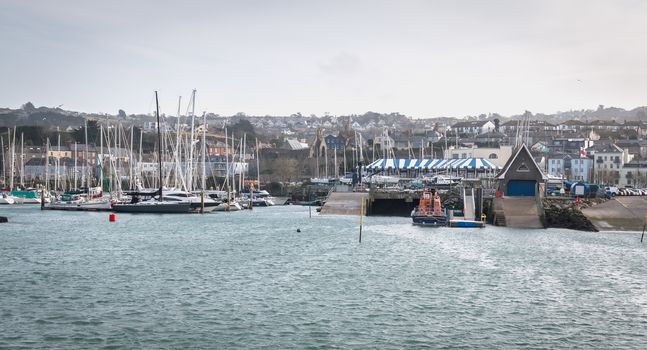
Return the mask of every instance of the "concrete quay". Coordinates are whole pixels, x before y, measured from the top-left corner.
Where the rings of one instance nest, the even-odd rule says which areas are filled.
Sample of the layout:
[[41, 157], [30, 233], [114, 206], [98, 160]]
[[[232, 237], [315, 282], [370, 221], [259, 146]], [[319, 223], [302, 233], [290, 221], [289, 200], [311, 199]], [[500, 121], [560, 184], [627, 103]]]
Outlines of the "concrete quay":
[[321, 215], [359, 215], [362, 199], [364, 202], [363, 215], [366, 215], [368, 211], [368, 203], [369, 193], [365, 192], [331, 192], [320, 212]]
[[616, 197], [603, 203], [582, 210], [582, 212], [595, 226], [599, 231], [611, 231], [622, 230], [637, 231], [642, 230], [645, 220], [645, 215], [647, 212], [647, 198], [638, 196], [631, 196], [627, 197]]

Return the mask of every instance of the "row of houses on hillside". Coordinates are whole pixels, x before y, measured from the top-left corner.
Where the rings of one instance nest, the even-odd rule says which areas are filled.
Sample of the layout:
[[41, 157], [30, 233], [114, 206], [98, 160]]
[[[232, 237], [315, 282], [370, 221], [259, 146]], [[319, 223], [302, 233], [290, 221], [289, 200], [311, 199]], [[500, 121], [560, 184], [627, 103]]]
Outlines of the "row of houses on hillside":
[[548, 132], [557, 133], [575, 133], [587, 130], [596, 130], [600, 132], [611, 132], [636, 131], [639, 137], [647, 136], [647, 123], [639, 121], [627, 121], [620, 123], [614, 120], [593, 120], [588, 122], [577, 120], [569, 120], [559, 124], [554, 124], [541, 120], [530, 120], [527, 126], [522, 124], [519, 120], [509, 120], [497, 126], [493, 120], [476, 120], [472, 121], [461, 121], [452, 125], [449, 129], [458, 134], [464, 136], [472, 136], [493, 131], [499, 131], [508, 135], [514, 135], [522, 128], [530, 133]]
[[547, 155], [543, 160], [545, 171], [550, 175], [566, 179], [599, 183], [615, 186], [630, 186], [643, 187], [647, 186], [647, 162], [637, 153], [633, 153], [627, 148], [620, 147], [617, 143], [600, 143], [588, 148], [586, 152], [568, 153], [555, 153]]

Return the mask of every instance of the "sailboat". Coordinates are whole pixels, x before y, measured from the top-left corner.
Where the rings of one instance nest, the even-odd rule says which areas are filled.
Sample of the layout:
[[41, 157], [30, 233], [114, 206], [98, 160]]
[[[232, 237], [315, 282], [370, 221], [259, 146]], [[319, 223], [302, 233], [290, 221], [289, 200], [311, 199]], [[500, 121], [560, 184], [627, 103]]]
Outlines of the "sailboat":
[[16, 133], [17, 127], [15, 127], [13, 131], [13, 139], [11, 136], [11, 131], [9, 128], [9, 143], [11, 160], [10, 158], [9, 190], [10, 192], [3, 196], [2, 204], [39, 204], [44, 200], [47, 204], [50, 200], [49, 194], [41, 189], [31, 188], [25, 188], [23, 180], [23, 168], [24, 164], [23, 160], [24, 156], [23, 148], [21, 146], [20, 179], [20, 185], [14, 188], [14, 183], [16, 155]]
[[139, 196], [131, 196], [132, 200], [128, 203], [114, 203], [112, 206], [113, 211], [124, 213], [189, 213], [191, 210], [191, 201], [177, 201], [165, 200], [163, 189], [162, 158], [162, 149], [160, 123], [158, 96], [157, 90], [155, 91], [156, 109], [158, 145], [158, 162], [159, 188], [157, 197], [143, 201], [139, 201]]

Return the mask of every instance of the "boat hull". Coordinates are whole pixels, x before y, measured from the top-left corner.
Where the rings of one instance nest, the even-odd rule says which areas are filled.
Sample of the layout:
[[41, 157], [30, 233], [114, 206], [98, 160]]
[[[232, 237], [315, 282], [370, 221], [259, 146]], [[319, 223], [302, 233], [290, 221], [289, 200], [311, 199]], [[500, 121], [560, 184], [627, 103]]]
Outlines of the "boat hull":
[[13, 197], [9, 196], [5, 197], [0, 197], [0, 204], [15, 204], [15, 199]]
[[469, 220], [450, 220], [449, 225], [451, 227], [472, 228], [482, 228], [485, 226], [485, 222], [481, 221]]
[[448, 221], [446, 216], [424, 215], [416, 215], [412, 216], [413, 224], [416, 225], [423, 226], [438, 227], [442, 227], [447, 226]]
[[124, 204], [113, 204], [112, 207], [113, 211], [120, 213], [189, 213], [191, 210], [191, 203], [187, 202], [155, 202], [153, 203], [138, 203], [132, 204], [128, 203]]
[[[216, 209], [220, 204], [220, 203], [212, 201], [208, 202], [204, 202], [204, 213], [215, 211]], [[191, 202], [191, 211], [194, 212], [200, 212], [202, 205], [200, 202]]]
[[48, 209], [57, 210], [77, 210], [81, 211], [104, 210], [110, 210], [111, 206], [111, 202], [107, 200], [103, 200], [99, 201], [97, 200], [93, 200], [88, 202], [75, 202], [77, 201], [69, 202], [64, 202], [62, 201], [53, 203], [47, 206]]
[[220, 204], [214, 208], [214, 211], [222, 211], [220, 212], [229, 211], [238, 211], [242, 209], [238, 203], [233, 203], [229, 204], [225, 203], [222, 203]]

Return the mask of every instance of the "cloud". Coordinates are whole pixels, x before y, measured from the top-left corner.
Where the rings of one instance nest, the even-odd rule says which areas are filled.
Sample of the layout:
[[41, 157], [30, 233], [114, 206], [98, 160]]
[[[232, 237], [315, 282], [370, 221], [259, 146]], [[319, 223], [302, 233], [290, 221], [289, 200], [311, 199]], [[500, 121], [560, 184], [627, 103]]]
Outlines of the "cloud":
[[328, 75], [345, 77], [346, 76], [351, 76], [356, 75], [362, 72], [364, 68], [361, 60], [357, 57], [346, 52], [342, 52], [337, 55], [331, 58], [328, 62], [320, 64], [319, 65], [320, 70], [324, 73]]

